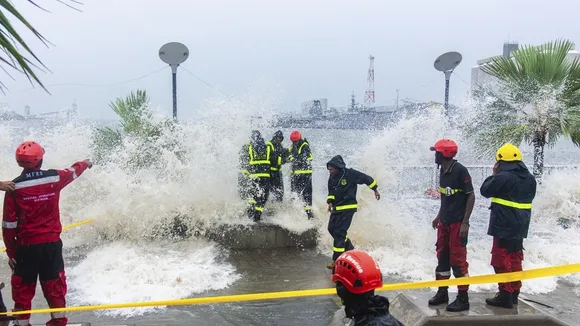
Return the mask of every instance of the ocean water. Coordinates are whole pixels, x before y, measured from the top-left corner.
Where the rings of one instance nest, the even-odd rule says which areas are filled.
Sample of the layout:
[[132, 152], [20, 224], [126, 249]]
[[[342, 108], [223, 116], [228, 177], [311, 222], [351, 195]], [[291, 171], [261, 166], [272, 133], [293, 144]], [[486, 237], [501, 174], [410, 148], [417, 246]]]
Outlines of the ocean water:
[[[61, 209], [63, 225], [91, 218], [95, 223], [62, 232], [68, 262], [69, 305], [87, 305], [139, 301], [177, 299], [226, 289], [245, 278], [226, 258], [228, 253], [216, 244], [199, 237], [179, 241], [164, 237], [153, 237], [153, 230], [169, 222], [177, 215], [185, 216], [190, 227], [207, 228], [223, 223], [252, 224], [243, 214], [245, 202], [237, 198], [237, 154], [253, 128], [259, 128], [268, 140], [275, 130], [254, 124], [250, 116], [264, 109], [219, 101], [205, 111], [205, 118], [196, 122], [182, 122], [171, 138], [182, 151], [181, 159], [171, 152], [162, 150], [155, 167], [131, 169], [124, 166], [133, 153], [159, 147], [159, 141], [127, 139], [105, 164], [95, 165], [61, 193]], [[319, 254], [330, 255], [332, 241], [326, 230], [326, 163], [333, 155], [343, 155], [347, 165], [372, 175], [378, 182], [382, 198], [377, 203], [371, 191], [360, 186], [358, 195], [360, 207], [349, 233], [357, 247], [368, 251], [377, 258], [384, 273], [398, 279], [411, 280], [433, 279], [436, 262], [434, 250], [436, 232], [429, 226], [438, 209], [439, 202], [424, 195], [424, 191], [434, 185], [434, 162], [429, 147], [440, 137], [452, 137], [461, 145], [457, 159], [468, 166], [478, 166], [471, 169], [476, 190], [491, 171], [493, 157], [486, 160], [476, 159], [471, 153], [472, 145], [446, 124], [440, 113], [435, 110], [419, 117], [409, 117], [382, 131], [348, 130], [301, 130], [310, 143], [314, 154], [314, 221], [305, 220], [301, 203], [292, 200], [289, 190], [288, 167], [283, 167], [286, 178], [286, 201], [279, 205], [269, 204], [266, 208], [275, 211], [264, 219], [297, 232], [313, 227], [320, 229]], [[576, 168], [563, 168], [548, 171], [534, 202], [533, 219], [529, 237], [525, 242], [525, 269], [580, 262], [580, 241], [578, 223], [565, 230], [558, 223], [558, 218], [577, 220], [580, 213], [580, 176]], [[12, 179], [21, 172], [14, 161], [14, 146], [26, 139], [33, 139], [46, 147], [44, 167], [64, 168], [76, 161], [92, 157], [92, 136], [94, 129], [106, 123], [79, 119], [63, 121], [12, 122], [0, 124], [0, 179]], [[478, 194], [472, 218], [468, 251], [469, 271], [471, 275], [493, 273], [489, 265], [491, 240], [486, 234], [489, 202]], [[526, 281], [522, 290], [530, 294], [554, 293], [560, 281], [566, 281], [575, 294], [580, 296], [580, 275], [567, 275]], [[546, 149], [545, 165], [575, 165], [580, 157], [580, 150], [564, 139], [553, 148]], [[99, 315], [120, 318], [137, 318], [153, 311], [157, 314], [169, 313], [169, 307], [104, 310]], [[531, 169], [532, 152], [530, 146], [522, 146], [525, 161]], [[495, 284], [471, 286], [472, 291], [494, 291]], [[282, 129], [287, 138], [291, 130]]]

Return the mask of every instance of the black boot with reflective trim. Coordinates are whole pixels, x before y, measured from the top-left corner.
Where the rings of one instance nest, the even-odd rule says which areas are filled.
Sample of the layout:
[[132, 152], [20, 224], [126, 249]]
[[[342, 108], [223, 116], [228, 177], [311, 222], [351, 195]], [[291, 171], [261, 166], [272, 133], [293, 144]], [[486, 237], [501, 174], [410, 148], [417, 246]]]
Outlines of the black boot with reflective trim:
[[430, 305], [438, 305], [446, 303], [448, 303], [449, 299], [447, 287], [440, 287], [434, 297], [429, 300], [428, 303]]
[[518, 299], [519, 297], [520, 291], [518, 290], [514, 290], [514, 292], [512, 294], [512, 303], [515, 305], [517, 305], [519, 301]]
[[458, 312], [468, 310], [470, 309], [470, 306], [467, 291], [459, 291], [457, 296], [455, 300], [446, 307], [446, 310], [452, 312]]
[[486, 301], [487, 304], [493, 306], [507, 308], [513, 308], [512, 293], [510, 293], [504, 290], [500, 290], [495, 296], [494, 298], [487, 298]]

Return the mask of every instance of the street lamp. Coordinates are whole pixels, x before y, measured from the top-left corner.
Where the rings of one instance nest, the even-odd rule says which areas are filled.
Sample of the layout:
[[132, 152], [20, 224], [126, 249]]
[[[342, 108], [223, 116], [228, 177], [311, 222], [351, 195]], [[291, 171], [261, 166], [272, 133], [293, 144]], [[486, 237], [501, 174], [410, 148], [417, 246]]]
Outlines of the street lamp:
[[162, 61], [171, 66], [172, 72], [173, 99], [173, 118], [176, 119], [177, 117], [177, 96], [176, 77], [177, 67], [182, 63], [186, 61], [189, 55], [188, 48], [184, 44], [177, 42], [171, 42], [162, 46], [159, 51], [159, 56]]
[[451, 74], [456, 67], [461, 63], [462, 57], [460, 53], [456, 52], [448, 52], [441, 55], [436, 59], [434, 63], [434, 67], [436, 70], [444, 72], [445, 76], [445, 101], [444, 105], [445, 111], [445, 116], [448, 117], [449, 87]]

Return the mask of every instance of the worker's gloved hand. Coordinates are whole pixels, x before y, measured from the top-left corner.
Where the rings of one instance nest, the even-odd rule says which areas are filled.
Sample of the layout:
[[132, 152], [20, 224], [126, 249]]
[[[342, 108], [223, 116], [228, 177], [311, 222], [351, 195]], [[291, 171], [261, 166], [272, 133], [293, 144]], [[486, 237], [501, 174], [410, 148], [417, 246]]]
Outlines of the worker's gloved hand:
[[437, 217], [432, 221], [432, 225], [433, 229], [437, 229], [437, 228], [439, 221], [439, 217]]
[[328, 206], [327, 211], [330, 212], [332, 211], [332, 204], [328, 204]]

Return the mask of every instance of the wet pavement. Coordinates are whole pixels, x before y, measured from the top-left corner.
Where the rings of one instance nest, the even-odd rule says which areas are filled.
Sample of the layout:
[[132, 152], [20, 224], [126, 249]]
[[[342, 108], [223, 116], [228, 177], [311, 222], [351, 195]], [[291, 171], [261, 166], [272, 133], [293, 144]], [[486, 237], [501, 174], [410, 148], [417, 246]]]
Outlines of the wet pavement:
[[[209, 305], [175, 306], [129, 319], [108, 317], [98, 312], [83, 312], [67, 313], [70, 322], [91, 322], [91, 325], [121, 325], [125, 324], [148, 325], [314, 325], [337, 325], [336, 316], [341, 314], [336, 295], [276, 300], [223, 303]], [[228, 256], [221, 257], [233, 264], [243, 277], [227, 289], [196, 294], [191, 297], [239, 294], [323, 288], [333, 287], [330, 281], [330, 271], [326, 268], [329, 258], [310, 249], [297, 249], [282, 248], [273, 250], [231, 250]], [[579, 325], [578, 320], [580, 305], [576, 296], [569, 287], [562, 285], [558, 291], [547, 295], [535, 296], [522, 295], [556, 308], [534, 305], [536, 309], [553, 314], [571, 325]], [[35, 308], [47, 307], [39, 287], [33, 304]], [[32, 322], [36, 324], [45, 324], [49, 314], [33, 315]], [[8, 308], [12, 305], [9, 285], [2, 291]], [[391, 300], [399, 293], [393, 292], [380, 292]], [[10, 275], [3, 268], [2, 275]], [[391, 279], [384, 281], [393, 282], [398, 280]], [[8, 285], [10, 280], [3, 279]], [[421, 292], [426, 290], [417, 290], [412, 292]]]

